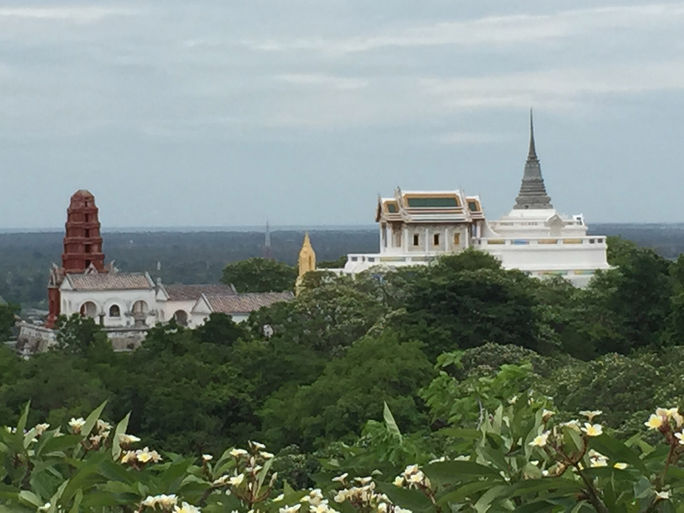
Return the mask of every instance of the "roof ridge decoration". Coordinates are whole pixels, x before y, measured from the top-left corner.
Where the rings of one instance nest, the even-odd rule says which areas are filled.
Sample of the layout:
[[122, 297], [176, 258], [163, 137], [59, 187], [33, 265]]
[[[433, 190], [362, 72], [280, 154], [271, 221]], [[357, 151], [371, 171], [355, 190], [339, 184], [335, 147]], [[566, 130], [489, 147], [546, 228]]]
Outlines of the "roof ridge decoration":
[[516, 203], [513, 209], [553, 209], [550, 198], [547, 193], [541, 171], [540, 163], [536, 151], [534, 135], [533, 114], [532, 109], [530, 109], [530, 138], [528, 154], [519, 194], [516, 198]]

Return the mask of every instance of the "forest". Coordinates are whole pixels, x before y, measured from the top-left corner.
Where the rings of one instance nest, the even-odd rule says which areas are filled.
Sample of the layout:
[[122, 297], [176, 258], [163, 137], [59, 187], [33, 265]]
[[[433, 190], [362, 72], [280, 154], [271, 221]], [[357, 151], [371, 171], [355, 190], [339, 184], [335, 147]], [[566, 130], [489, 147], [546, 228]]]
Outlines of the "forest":
[[[107, 261], [114, 261], [117, 267], [126, 272], [148, 271], [154, 278], [161, 277], [164, 283], [213, 283], [218, 281], [226, 264], [265, 254], [265, 235], [263, 231], [198, 231], [171, 231], [104, 232], [103, 237]], [[46, 287], [51, 263], [60, 261], [63, 233], [57, 232], [23, 233], [0, 233], [0, 297], [24, 307], [47, 308]], [[590, 233], [624, 237], [652, 250], [671, 261], [684, 251], [684, 226], [677, 224], [597, 224], [590, 227]], [[314, 229], [309, 232], [319, 260], [330, 261], [348, 253], [377, 251], [379, 246], [378, 231], [373, 227], [360, 227], [356, 229]], [[304, 234], [302, 230], [276, 229], [271, 234], [271, 257], [290, 265], [295, 265]]]
[[[77, 317], [61, 320], [57, 348], [24, 361], [4, 346], [0, 352], [0, 425], [15, 426], [0, 437], [0, 462], [5, 454], [5, 469], [0, 471], [0, 502], [34, 512], [52, 498], [77, 511], [142, 511], [147, 507], [173, 510], [296, 512], [306, 496], [312, 512], [343, 511], [478, 511], [684, 511], [684, 479], [681, 411], [684, 406], [684, 347], [684, 256], [672, 261], [624, 239], [609, 238], [609, 261], [615, 268], [597, 275], [587, 289], [576, 289], [561, 279], [535, 280], [517, 271], [504, 271], [493, 257], [474, 251], [444, 257], [434, 265], [346, 278], [319, 271], [305, 275], [304, 290], [296, 299], [254, 312], [243, 325], [215, 313], [203, 327], [191, 331], [172, 324], [154, 327], [138, 351], [115, 354], [93, 321]], [[121, 448], [125, 431], [142, 439], [142, 462]], [[67, 436], [45, 441], [33, 431], [42, 425], [69, 426]], [[158, 450], [164, 463], [148, 465], [147, 446]], [[111, 437], [99, 418], [123, 422]], [[224, 278], [234, 281], [245, 265], [225, 268]], [[51, 456], [29, 451], [32, 443], [52, 448]], [[167, 504], [156, 496], [169, 493], [177, 498]], [[44, 427], [40, 436], [58, 436]], [[249, 278], [239, 288], [250, 290]], [[282, 494], [289, 505], [274, 500]]]

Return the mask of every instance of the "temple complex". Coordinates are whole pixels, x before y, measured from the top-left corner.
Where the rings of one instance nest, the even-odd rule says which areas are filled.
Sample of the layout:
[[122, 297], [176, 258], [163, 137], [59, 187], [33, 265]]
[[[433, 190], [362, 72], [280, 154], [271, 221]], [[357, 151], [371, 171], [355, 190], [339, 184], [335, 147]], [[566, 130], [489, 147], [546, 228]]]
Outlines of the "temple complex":
[[497, 221], [486, 221], [479, 196], [469, 196], [458, 190], [434, 191], [403, 191], [397, 187], [392, 197], [379, 197], [376, 211], [376, 221], [379, 225], [380, 247], [378, 254], [349, 254], [342, 273], [355, 274], [376, 266], [390, 266], [425, 265], [442, 255], [457, 253], [469, 247], [487, 252], [498, 258], [505, 269], [517, 269], [537, 277], [556, 275], [561, 276], [577, 286], [586, 286], [596, 270], [609, 268], [606, 257], [607, 244], [604, 236], [587, 236], [587, 226], [582, 215], [564, 216], [554, 209], [546, 190], [536, 149], [532, 116], [530, 114], [530, 136], [528, 154], [519, 193], [512, 210]]
[[49, 313], [44, 325], [24, 323], [19, 327], [18, 348], [26, 352], [42, 351], [55, 342], [55, 328], [58, 317], [77, 314], [94, 319], [103, 329], [117, 350], [137, 348], [152, 325], [173, 321], [180, 326], [192, 328], [202, 325], [212, 313], [223, 313], [229, 315], [237, 322], [244, 321], [252, 311], [279, 301], [287, 301], [293, 297], [292, 292], [238, 293], [233, 286], [224, 284], [170, 285], [163, 284], [161, 279], [153, 280], [147, 272], [121, 272], [111, 263], [106, 265], [95, 198], [89, 191], [79, 190], [71, 197], [68, 209], [61, 266], [52, 265], [48, 286]]

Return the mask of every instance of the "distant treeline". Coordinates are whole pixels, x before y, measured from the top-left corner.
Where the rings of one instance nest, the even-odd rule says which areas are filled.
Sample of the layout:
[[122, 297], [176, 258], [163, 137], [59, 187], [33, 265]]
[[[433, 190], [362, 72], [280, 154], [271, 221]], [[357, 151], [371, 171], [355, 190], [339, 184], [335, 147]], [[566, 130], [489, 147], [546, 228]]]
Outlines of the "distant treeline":
[[[256, 256], [264, 256], [264, 232], [216, 232], [125, 232], [103, 233], [103, 248], [108, 262], [114, 259], [116, 267], [123, 271], [148, 271], [153, 278], [160, 277], [166, 283], [207, 283], [218, 282], [226, 264]], [[0, 234], [0, 294], [5, 300], [27, 306], [46, 307], [46, 288], [50, 265], [61, 261], [63, 232]], [[320, 231], [309, 232], [319, 261], [333, 260], [350, 252], [365, 252], [378, 251], [378, 236], [376, 230]], [[304, 235], [304, 231], [276, 231], [271, 233], [271, 257], [291, 265], [295, 265]]]
[[[104, 232], [104, 250], [108, 261], [115, 260], [117, 267], [124, 271], [148, 271], [155, 278], [160, 276], [165, 283], [203, 283], [218, 282], [225, 264], [257, 256], [264, 256], [264, 233], [256, 231], [206, 232], [136, 232]], [[19, 303], [25, 306], [46, 307], [46, 286], [50, 264], [61, 260], [63, 232], [49, 232], [45, 233], [0, 233], [0, 296], [11, 302]], [[684, 225], [650, 224], [596, 224], [591, 226], [592, 234], [617, 235], [653, 249], [665, 258], [672, 259], [684, 251]], [[309, 233], [319, 261], [334, 260], [348, 253], [378, 251], [378, 230], [361, 229], [357, 230], [317, 230]], [[292, 265], [296, 263], [304, 231], [272, 231], [271, 238], [271, 257]]]

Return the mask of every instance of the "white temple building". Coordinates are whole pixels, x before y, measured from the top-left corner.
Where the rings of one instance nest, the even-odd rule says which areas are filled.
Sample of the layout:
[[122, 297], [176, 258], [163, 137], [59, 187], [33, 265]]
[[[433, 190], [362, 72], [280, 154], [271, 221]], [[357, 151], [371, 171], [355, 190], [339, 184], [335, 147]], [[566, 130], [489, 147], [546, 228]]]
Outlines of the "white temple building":
[[587, 226], [582, 215], [565, 216], [555, 210], [546, 191], [535, 146], [534, 131], [531, 117], [529, 150], [521, 186], [514, 208], [499, 220], [488, 222], [485, 218], [479, 196], [469, 196], [458, 190], [434, 191], [403, 191], [397, 187], [393, 196], [379, 198], [376, 213], [380, 234], [380, 251], [373, 254], [349, 254], [342, 273], [355, 274], [377, 266], [392, 266], [425, 265], [442, 255], [457, 253], [469, 247], [487, 252], [498, 258], [505, 269], [517, 269], [536, 277], [559, 275], [580, 287], [586, 286], [596, 271], [609, 268], [606, 257], [606, 236], [587, 236]]

